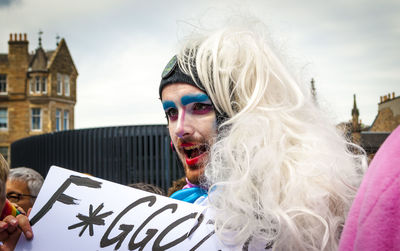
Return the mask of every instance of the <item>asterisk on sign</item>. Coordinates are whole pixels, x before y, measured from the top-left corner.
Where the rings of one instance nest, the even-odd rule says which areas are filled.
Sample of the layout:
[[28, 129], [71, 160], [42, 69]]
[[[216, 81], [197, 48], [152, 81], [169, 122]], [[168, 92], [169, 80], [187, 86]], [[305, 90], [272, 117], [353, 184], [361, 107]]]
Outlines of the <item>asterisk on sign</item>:
[[103, 203], [97, 207], [95, 211], [93, 211], [93, 207], [90, 203], [89, 210], [89, 216], [86, 216], [79, 213], [76, 217], [82, 221], [76, 224], [75, 224], [68, 227], [69, 230], [77, 228], [83, 226], [83, 227], [80, 233], [79, 232], [79, 237], [81, 237], [84, 232], [89, 225], [89, 236], [93, 236], [94, 232], [93, 229], [93, 225], [105, 225], [104, 219], [103, 218], [107, 217], [113, 213], [112, 211], [107, 212], [99, 215], [97, 215], [102, 209], [104, 207], [104, 203]]

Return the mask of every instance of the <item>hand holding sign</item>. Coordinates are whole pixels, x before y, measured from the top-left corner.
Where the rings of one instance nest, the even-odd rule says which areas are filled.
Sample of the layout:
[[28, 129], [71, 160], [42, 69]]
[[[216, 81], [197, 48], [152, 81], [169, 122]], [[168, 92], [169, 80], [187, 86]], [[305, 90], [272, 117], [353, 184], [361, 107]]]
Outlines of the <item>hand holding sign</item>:
[[11, 215], [5, 217], [0, 223], [0, 240], [3, 244], [0, 246], [0, 250], [5, 251], [14, 250], [15, 247], [20, 237], [21, 233], [23, 233], [25, 237], [29, 240], [33, 238], [33, 233], [27, 216], [23, 214], [20, 214], [15, 217]]

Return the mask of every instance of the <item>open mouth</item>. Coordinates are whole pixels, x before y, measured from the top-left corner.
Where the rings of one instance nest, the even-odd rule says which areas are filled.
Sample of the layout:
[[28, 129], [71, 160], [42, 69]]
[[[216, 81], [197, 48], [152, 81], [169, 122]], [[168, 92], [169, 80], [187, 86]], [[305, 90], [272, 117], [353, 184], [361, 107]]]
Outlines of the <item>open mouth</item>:
[[183, 151], [185, 155], [186, 159], [186, 162], [189, 166], [194, 165], [200, 160], [202, 156], [204, 156], [207, 151], [208, 153], [209, 148], [208, 145], [204, 144], [200, 145], [194, 145], [183, 147]]

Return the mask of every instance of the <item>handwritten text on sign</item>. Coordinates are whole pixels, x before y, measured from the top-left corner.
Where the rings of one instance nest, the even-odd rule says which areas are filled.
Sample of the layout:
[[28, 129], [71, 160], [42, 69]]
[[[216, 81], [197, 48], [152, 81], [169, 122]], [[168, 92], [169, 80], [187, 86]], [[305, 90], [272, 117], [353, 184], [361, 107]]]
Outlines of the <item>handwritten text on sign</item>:
[[202, 214], [205, 208], [128, 187], [54, 166], [50, 170], [30, 215], [31, 222], [35, 236], [32, 241], [27, 241], [22, 237], [19, 242], [16, 250], [155, 250], [229, 250], [214, 235], [213, 221], [206, 215]]

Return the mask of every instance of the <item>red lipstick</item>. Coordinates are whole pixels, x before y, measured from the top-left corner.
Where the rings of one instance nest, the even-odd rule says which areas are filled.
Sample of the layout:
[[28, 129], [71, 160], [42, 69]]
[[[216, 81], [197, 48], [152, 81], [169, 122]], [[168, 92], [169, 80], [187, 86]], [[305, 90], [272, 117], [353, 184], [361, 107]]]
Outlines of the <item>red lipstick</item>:
[[192, 166], [198, 163], [199, 161], [206, 153], [202, 153], [202, 154], [198, 156], [191, 159], [190, 159], [186, 157], [186, 164], [190, 166]]
[[195, 145], [192, 143], [182, 143], [181, 142], [180, 147], [189, 147]]

